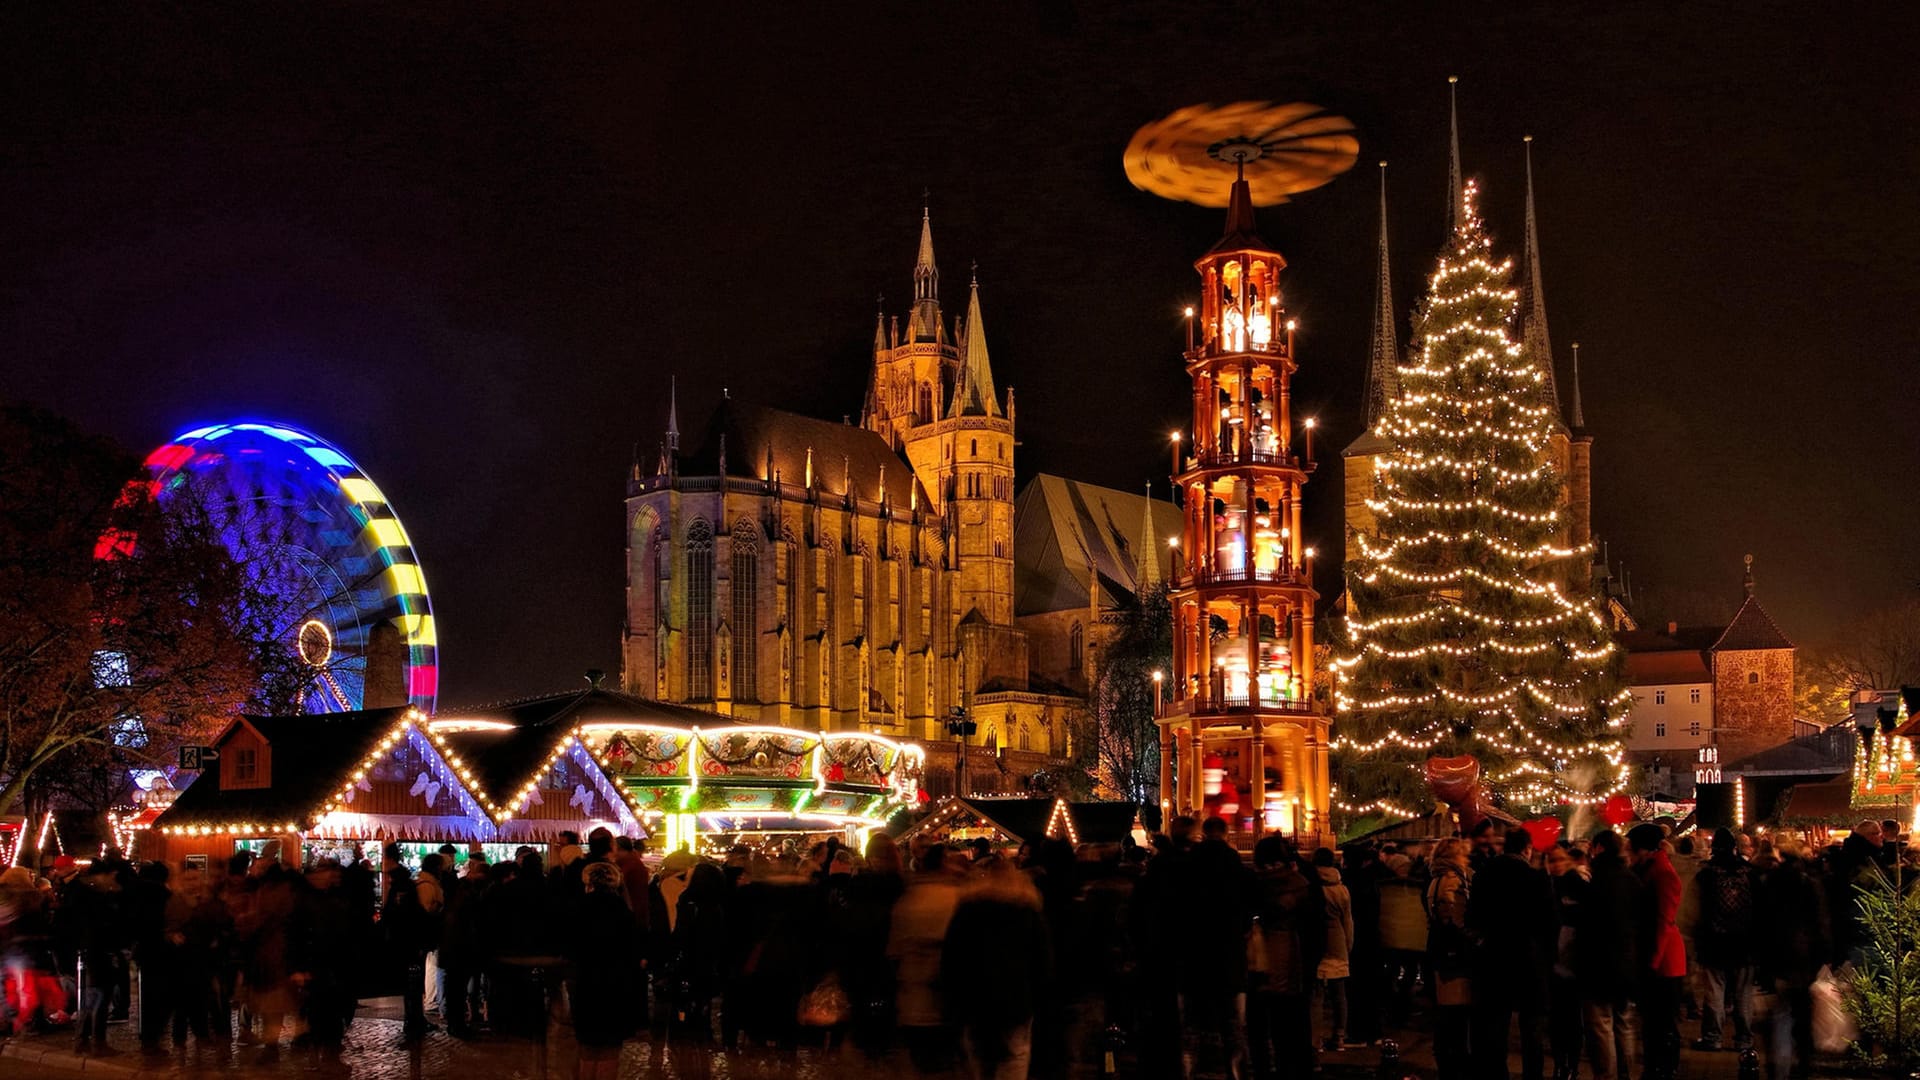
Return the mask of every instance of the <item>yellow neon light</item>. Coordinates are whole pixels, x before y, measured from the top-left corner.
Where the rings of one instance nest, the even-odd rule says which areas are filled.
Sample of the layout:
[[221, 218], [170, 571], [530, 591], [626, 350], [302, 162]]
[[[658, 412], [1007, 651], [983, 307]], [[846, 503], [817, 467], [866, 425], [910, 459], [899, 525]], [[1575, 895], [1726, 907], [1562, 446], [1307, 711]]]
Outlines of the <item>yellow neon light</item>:
[[371, 534], [375, 547], [402, 547], [410, 545], [404, 529], [396, 518], [370, 518], [365, 531]]
[[408, 643], [414, 645], [432, 645], [437, 643], [437, 635], [433, 616], [429, 614], [406, 614], [397, 617], [394, 621], [404, 632]]
[[423, 574], [417, 565], [397, 563], [389, 567], [382, 576], [383, 591], [386, 596], [411, 595], [424, 595], [426, 591]]
[[356, 503], [386, 503], [384, 496], [372, 481], [364, 478], [345, 478], [340, 481], [342, 492]]

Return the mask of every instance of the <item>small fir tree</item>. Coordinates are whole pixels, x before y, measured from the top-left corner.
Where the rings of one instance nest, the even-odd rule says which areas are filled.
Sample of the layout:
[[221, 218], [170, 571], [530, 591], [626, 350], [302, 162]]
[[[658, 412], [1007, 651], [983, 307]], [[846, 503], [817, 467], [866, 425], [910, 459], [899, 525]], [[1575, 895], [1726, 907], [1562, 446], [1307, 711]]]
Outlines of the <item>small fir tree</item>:
[[1601, 801], [1623, 786], [1620, 733], [1630, 699], [1606, 619], [1585, 587], [1590, 548], [1559, 548], [1561, 484], [1546, 454], [1558, 412], [1543, 390], [1545, 357], [1531, 356], [1515, 338], [1511, 259], [1497, 261], [1476, 210], [1476, 186], [1469, 183], [1460, 223], [1415, 314], [1415, 349], [1378, 431], [1392, 447], [1378, 459], [1372, 508], [1377, 527], [1358, 536], [1359, 555], [1347, 568], [1350, 600], [1346, 654], [1335, 663], [1339, 797], [1348, 808], [1414, 814], [1432, 805], [1422, 768], [1428, 757], [1470, 754], [1480, 761], [1483, 788], [1495, 803], [1537, 807]]

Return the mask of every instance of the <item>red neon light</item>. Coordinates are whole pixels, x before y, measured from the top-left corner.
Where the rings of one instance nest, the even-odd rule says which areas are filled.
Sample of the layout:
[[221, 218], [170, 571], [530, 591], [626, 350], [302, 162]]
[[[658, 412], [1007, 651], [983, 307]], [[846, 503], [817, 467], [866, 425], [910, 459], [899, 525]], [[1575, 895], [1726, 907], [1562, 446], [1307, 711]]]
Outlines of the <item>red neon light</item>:
[[194, 451], [191, 446], [175, 443], [169, 443], [158, 448], [149, 455], [144, 463], [149, 468], [157, 471], [177, 469], [192, 459]]
[[437, 665], [413, 666], [410, 673], [410, 696], [417, 698], [437, 695]]

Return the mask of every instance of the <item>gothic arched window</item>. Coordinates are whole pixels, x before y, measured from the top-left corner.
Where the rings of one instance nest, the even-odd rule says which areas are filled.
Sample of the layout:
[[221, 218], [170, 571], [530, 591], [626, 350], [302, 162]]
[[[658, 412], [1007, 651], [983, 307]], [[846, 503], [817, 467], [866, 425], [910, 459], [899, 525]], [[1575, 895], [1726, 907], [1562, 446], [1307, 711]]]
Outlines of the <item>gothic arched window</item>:
[[1070, 629], [1069, 646], [1069, 667], [1071, 671], [1079, 672], [1083, 668], [1084, 644], [1083, 630], [1081, 624], [1075, 622]]
[[690, 700], [710, 700], [713, 696], [713, 592], [714, 572], [712, 527], [703, 520], [696, 520], [689, 527], [686, 544], [687, 559], [688, 647], [688, 696]]
[[732, 533], [730, 572], [733, 672], [733, 697], [738, 700], [757, 701], [757, 639], [759, 631], [757, 619], [757, 531], [753, 523], [743, 520], [736, 523]]

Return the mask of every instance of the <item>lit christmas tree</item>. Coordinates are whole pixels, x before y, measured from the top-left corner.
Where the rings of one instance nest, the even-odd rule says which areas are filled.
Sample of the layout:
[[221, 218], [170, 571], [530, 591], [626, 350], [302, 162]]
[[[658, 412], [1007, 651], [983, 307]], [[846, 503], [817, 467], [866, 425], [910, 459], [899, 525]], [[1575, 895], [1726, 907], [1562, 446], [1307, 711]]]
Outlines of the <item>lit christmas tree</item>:
[[1561, 485], [1545, 454], [1558, 407], [1543, 390], [1549, 358], [1531, 356], [1511, 331], [1517, 298], [1510, 259], [1496, 262], [1475, 206], [1477, 188], [1469, 182], [1450, 249], [1443, 252], [1415, 318], [1415, 355], [1398, 369], [1398, 396], [1389, 403], [1376, 432], [1392, 447], [1376, 461], [1373, 532], [1358, 535], [1360, 557], [1349, 561], [1348, 654], [1334, 663], [1339, 713], [1334, 741], [1340, 801], [1352, 812], [1425, 813], [1437, 790], [1452, 801], [1440, 778], [1478, 772], [1482, 799], [1512, 809], [1602, 802], [1624, 785], [1620, 742], [1630, 695], [1620, 679], [1621, 656], [1600, 609], [1587, 593], [1591, 547], [1559, 547]]

